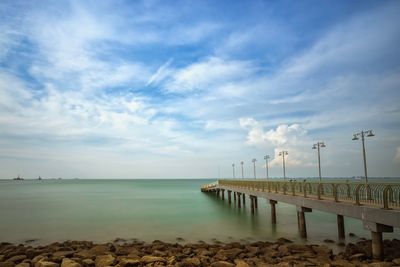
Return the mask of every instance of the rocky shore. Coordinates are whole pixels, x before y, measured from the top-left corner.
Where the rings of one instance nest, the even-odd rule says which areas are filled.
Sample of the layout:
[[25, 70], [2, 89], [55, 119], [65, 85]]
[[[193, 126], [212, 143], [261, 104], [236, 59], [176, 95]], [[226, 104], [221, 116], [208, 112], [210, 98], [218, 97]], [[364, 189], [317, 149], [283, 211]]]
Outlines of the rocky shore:
[[137, 241], [129, 242], [119, 238], [113, 242], [104, 244], [96, 244], [86, 241], [68, 241], [61, 243], [55, 243], [45, 246], [14, 245], [7, 243], [0, 243], [0, 267], [94, 267], [116, 266], [126, 267], [135, 266], [210, 266], [214, 267], [283, 266], [400, 266], [400, 240], [384, 240], [385, 258], [380, 261], [373, 260], [371, 256], [371, 242], [367, 240], [347, 244], [342, 252], [334, 254], [330, 248], [324, 245], [295, 244], [289, 240], [281, 238], [274, 242], [239, 243], [235, 242], [229, 243], [208, 244], [201, 242], [194, 244], [165, 243], [160, 241], [155, 241], [151, 243], [146, 243]]

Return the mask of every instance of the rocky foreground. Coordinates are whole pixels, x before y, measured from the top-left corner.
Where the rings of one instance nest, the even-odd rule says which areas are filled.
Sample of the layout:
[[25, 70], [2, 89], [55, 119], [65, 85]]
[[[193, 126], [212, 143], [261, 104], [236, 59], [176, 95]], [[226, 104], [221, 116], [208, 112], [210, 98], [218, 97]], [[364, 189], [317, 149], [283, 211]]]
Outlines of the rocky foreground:
[[400, 266], [400, 240], [385, 240], [385, 258], [381, 261], [371, 260], [371, 242], [366, 240], [346, 245], [344, 251], [335, 255], [330, 248], [324, 245], [311, 245], [295, 244], [288, 240], [282, 238], [274, 242], [257, 242], [245, 244], [235, 242], [224, 244], [209, 244], [203, 243], [180, 245], [182, 244], [173, 244], [156, 241], [150, 244], [141, 242], [129, 242], [119, 239], [111, 243], [101, 244], [85, 241], [70, 241], [35, 247], [24, 245], [15, 245], [7, 243], [0, 243], [0, 267], [88, 267], [120, 266], [122, 267], [139, 266], [206, 266], [219, 267], [276, 266]]

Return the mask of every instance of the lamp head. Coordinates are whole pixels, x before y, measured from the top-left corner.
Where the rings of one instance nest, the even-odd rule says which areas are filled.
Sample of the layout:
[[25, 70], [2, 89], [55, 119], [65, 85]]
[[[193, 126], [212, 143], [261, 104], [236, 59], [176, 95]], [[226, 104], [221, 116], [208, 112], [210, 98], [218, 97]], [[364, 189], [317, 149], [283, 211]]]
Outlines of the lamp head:
[[315, 143], [312, 147], [312, 149], [317, 149], [316, 145]]
[[358, 136], [356, 135], [358, 134], [354, 134], [352, 140], [359, 140]]
[[320, 147], [324, 147], [322, 148], [326, 147], [325, 143], [323, 142], [322, 141]]
[[240, 162], [243, 166], [244, 162], [243, 161]]
[[369, 130], [369, 132], [367, 136], [367, 137], [371, 137], [375, 136], [372, 132], [372, 130]]
[[257, 161], [256, 159], [252, 159], [252, 161], [253, 163]]

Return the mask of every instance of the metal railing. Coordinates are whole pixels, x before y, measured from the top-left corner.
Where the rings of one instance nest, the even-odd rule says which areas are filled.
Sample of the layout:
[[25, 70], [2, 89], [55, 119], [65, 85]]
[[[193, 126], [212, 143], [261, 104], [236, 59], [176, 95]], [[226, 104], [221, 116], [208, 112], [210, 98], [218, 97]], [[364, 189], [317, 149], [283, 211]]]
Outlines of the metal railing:
[[338, 182], [330, 182], [306, 181], [308, 180], [300, 181], [293, 180], [285, 181], [236, 180], [218, 180], [218, 182], [202, 186], [202, 191], [206, 191], [215, 188], [219, 185], [250, 190], [296, 196], [301, 196], [307, 198], [313, 198], [321, 200], [331, 200], [337, 202], [351, 202], [357, 205], [367, 205], [376, 206], [385, 209], [400, 209], [400, 184], [378, 183], [371, 183], [367, 184], [358, 182], [350, 182], [346, 181]]

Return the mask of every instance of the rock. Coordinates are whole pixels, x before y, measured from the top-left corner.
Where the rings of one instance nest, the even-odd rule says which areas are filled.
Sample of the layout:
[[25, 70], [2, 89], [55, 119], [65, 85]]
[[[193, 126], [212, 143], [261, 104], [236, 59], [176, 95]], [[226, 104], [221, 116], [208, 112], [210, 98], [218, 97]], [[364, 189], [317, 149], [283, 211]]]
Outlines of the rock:
[[278, 238], [280, 239], [277, 239], [276, 243], [282, 244], [289, 243], [293, 243], [291, 240], [283, 238]]
[[393, 263], [400, 266], [400, 258], [396, 258], [392, 260]]
[[351, 232], [349, 233], [349, 237], [357, 237], [357, 235]]
[[88, 251], [92, 254], [96, 256], [101, 255], [105, 255], [109, 253], [110, 252], [110, 248], [108, 246], [104, 245], [98, 245], [93, 247]]
[[31, 260], [32, 265], [34, 265], [38, 262], [43, 260], [47, 260], [48, 258], [46, 256], [42, 255], [39, 255], [35, 257]]
[[350, 256], [350, 260], [362, 260], [366, 258], [366, 255], [363, 253], [358, 253]]
[[0, 267], [14, 267], [14, 263], [10, 262], [0, 262]]
[[62, 260], [61, 267], [81, 267], [83, 266], [79, 263], [75, 261], [68, 258], [65, 258]]
[[236, 265], [234, 266], [239, 267], [250, 267], [250, 265], [244, 261], [242, 260], [237, 259], [237, 260], [234, 261]]
[[333, 240], [329, 239], [324, 239], [323, 242], [326, 243], [335, 243]]
[[114, 264], [116, 260], [112, 255], [108, 254], [106, 255], [100, 255], [96, 257], [95, 262], [95, 266], [98, 267], [104, 267], [112, 265], [114, 265]]
[[213, 263], [212, 262], [211, 267], [234, 267], [235, 265], [229, 262], [225, 261], [218, 261]]
[[243, 250], [238, 248], [231, 248], [233, 249], [219, 250], [217, 253], [214, 257], [215, 259], [222, 260], [230, 259], [231, 260], [235, 259], [237, 256], [238, 255], [243, 252]]
[[14, 256], [6, 260], [14, 263], [19, 263], [21, 262], [27, 258], [26, 255], [18, 255]]
[[286, 256], [290, 255], [290, 253], [289, 249], [287, 245], [282, 245], [278, 247], [278, 251], [281, 256]]
[[315, 254], [330, 257], [332, 256], [332, 249], [331, 249], [324, 245], [319, 245], [315, 246], [312, 246], [312, 250], [313, 250]]
[[193, 267], [200, 266], [201, 264], [200, 260], [197, 258], [185, 258], [182, 262], [182, 266], [187, 267]]
[[75, 253], [75, 251], [57, 251], [53, 253], [51, 258], [56, 262], [60, 262], [66, 257], [70, 257], [74, 255]]
[[350, 244], [347, 244], [345, 250], [345, 254], [349, 256], [356, 254], [358, 254], [362, 252], [360, 248], [356, 245], [352, 243], [348, 243]]
[[83, 258], [82, 263], [84, 267], [90, 267], [95, 266], [95, 262], [91, 259], [84, 259]]
[[355, 266], [355, 265], [345, 260], [341, 259], [333, 261], [331, 263], [332, 266], [343, 267], [351, 267]]
[[0, 255], [0, 262], [3, 262], [5, 259], [5, 255]]
[[91, 252], [90, 251], [85, 249], [86, 250], [83, 250], [79, 251], [74, 254], [74, 257], [77, 257], [85, 259], [93, 259], [91, 260], [95, 259], [96, 255], [95, 255]]
[[17, 267], [30, 267], [30, 263], [25, 262], [21, 262], [23, 263], [20, 263], [14, 266]]
[[369, 264], [368, 265], [368, 266], [375, 267], [390, 267], [395, 265], [391, 262], [374, 262]]
[[308, 251], [312, 251], [312, 248], [310, 246], [298, 244], [291, 244], [287, 245], [287, 247], [291, 253], [300, 253]]
[[46, 261], [40, 261], [36, 263], [34, 267], [59, 267], [60, 265], [54, 262]]
[[41, 251], [39, 250], [32, 249], [27, 249], [25, 252], [25, 256], [26, 254], [27, 258], [32, 259], [37, 256], [41, 254]]
[[155, 256], [147, 255], [145, 256], [144, 256], [139, 260], [142, 262], [146, 264], [150, 263], [159, 262], [165, 262], [166, 260], [164, 258]]
[[139, 266], [141, 263], [139, 259], [125, 258], [121, 258], [119, 262], [119, 265], [123, 267]]

